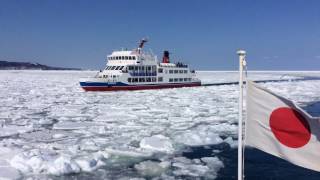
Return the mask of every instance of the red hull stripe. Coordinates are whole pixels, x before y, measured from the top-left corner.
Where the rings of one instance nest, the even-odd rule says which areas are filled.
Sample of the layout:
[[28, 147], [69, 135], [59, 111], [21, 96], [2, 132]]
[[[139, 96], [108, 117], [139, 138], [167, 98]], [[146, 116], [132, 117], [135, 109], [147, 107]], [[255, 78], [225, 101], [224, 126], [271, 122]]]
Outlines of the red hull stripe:
[[145, 85], [127, 86], [112, 86], [108, 87], [104, 86], [82, 86], [82, 88], [86, 91], [113, 91], [130, 90], [139, 90], [156, 89], [173, 88], [189, 87], [200, 86], [201, 86], [201, 83], [199, 82], [196, 83], [180, 84], [172, 84], [154, 85]]

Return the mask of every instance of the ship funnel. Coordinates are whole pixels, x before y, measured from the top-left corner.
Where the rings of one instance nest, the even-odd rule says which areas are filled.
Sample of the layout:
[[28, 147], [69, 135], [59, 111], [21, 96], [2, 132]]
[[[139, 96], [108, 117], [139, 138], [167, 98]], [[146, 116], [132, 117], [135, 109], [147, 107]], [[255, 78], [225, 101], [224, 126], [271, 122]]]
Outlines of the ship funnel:
[[166, 63], [170, 63], [169, 55], [169, 51], [164, 51], [163, 56], [163, 61], [161, 62]]

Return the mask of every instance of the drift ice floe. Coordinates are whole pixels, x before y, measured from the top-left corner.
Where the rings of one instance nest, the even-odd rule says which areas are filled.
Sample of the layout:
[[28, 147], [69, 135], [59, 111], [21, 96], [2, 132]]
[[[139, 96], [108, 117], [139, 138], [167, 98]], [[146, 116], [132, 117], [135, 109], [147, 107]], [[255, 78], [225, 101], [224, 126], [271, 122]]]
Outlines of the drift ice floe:
[[195, 71], [189, 69], [188, 65], [179, 62], [175, 63], [171, 63], [169, 57], [169, 51], [164, 51], [162, 62], [158, 62], [157, 57], [151, 53], [147, 53], [142, 50], [144, 43], [148, 41], [146, 39], [142, 39], [138, 48], [130, 51], [125, 50], [112, 52], [112, 54], [107, 57], [107, 67], [102, 71], [98, 72], [96, 76], [91, 78], [80, 78], [80, 84], [83, 89], [87, 91], [105, 91], [128, 90], [158, 89], [167, 88], [190, 87], [197, 86], [201, 86], [201, 82], [197, 77], [196, 79]]

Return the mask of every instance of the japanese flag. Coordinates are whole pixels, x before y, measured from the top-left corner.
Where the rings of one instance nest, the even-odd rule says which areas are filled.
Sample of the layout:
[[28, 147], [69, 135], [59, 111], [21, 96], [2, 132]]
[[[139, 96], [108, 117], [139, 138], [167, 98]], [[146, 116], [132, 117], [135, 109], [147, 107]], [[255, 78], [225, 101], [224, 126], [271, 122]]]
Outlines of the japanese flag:
[[275, 156], [279, 157], [299, 166], [300, 166], [320, 172], [320, 120], [312, 117], [292, 102], [265, 89], [252, 82], [247, 82], [247, 114], [246, 129], [245, 144], [259, 149]]

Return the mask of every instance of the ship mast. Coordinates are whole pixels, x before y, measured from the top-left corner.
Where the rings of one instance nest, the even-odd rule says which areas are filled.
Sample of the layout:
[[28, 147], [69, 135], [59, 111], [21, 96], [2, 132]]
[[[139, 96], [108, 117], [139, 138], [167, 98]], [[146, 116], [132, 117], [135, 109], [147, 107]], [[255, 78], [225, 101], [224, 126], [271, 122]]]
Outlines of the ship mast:
[[143, 38], [140, 42], [138, 48], [138, 53], [140, 54], [141, 51], [145, 43], [149, 41], [148, 40], [147, 38]]

